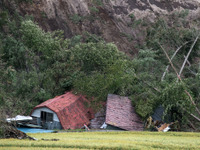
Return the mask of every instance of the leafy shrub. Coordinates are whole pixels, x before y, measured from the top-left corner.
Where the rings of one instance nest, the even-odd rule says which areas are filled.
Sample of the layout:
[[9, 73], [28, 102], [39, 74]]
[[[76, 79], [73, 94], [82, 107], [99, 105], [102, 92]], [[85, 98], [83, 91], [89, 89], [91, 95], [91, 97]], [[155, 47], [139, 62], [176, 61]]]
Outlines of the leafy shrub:
[[118, 63], [111, 66], [110, 66], [104, 70], [104, 73], [96, 72], [91, 73], [93, 74], [88, 75], [83, 73], [75, 82], [75, 88], [76, 90], [85, 94], [90, 97], [93, 97], [97, 99], [95, 100], [101, 101], [105, 101], [108, 94], [112, 93], [113, 94], [117, 94], [126, 96], [126, 95], [130, 94], [131, 91], [130, 84], [134, 82], [134, 70], [132, 70], [122, 64]]
[[3, 49], [3, 52], [4, 54], [2, 58], [6, 61], [7, 61], [7, 64], [16, 68], [17, 69], [24, 69], [26, 64], [26, 57], [25, 59], [26, 53], [28, 53], [25, 46], [21, 42], [16, 40], [16, 39], [12, 37], [8, 37], [3, 40], [4, 44]]
[[0, 28], [1, 30], [2, 26], [6, 24], [7, 22], [8, 17], [8, 13], [6, 11], [2, 11], [1, 13], [0, 11]]
[[71, 62], [75, 62], [75, 64], [80, 70], [77, 77], [74, 81], [74, 89], [79, 92], [85, 94], [90, 97], [94, 97], [100, 101], [104, 101], [109, 93], [113, 93], [122, 95], [126, 95], [131, 92], [131, 88], [130, 83], [134, 82], [134, 70], [131, 66], [131, 62], [123, 53], [119, 52], [116, 46], [112, 44], [107, 44], [100, 42], [96, 43], [87, 43], [76, 45], [71, 51]]
[[31, 48], [36, 54], [40, 54], [41, 56], [45, 58], [49, 58], [49, 57], [53, 56], [56, 51], [60, 51], [63, 47], [61, 45], [58, 38], [53, 38], [51, 33], [46, 33], [41, 29], [40, 29], [38, 25], [34, 24], [31, 20], [29, 20], [27, 21], [22, 22], [21, 27], [21, 31], [23, 43], [29, 48]]
[[121, 59], [125, 58], [125, 55], [118, 51], [117, 47], [113, 44], [106, 44], [99, 42], [101, 43], [89, 43], [76, 45], [71, 51], [72, 55], [71, 56], [71, 61], [75, 61], [77, 64], [77, 65], [81, 67], [81, 71], [82, 70], [87, 73], [89, 73], [93, 71], [102, 71], [106, 68], [111, 65], [119, 59]]
[[165, 108], [165, 115], [175, 113], [171, 110], [176, 109], [174, 110], [176, 114], [175, 115], [171, 115], [171, 120], [175, 121], [178, 120], [184, 122], [184, 120], [182, 120], [187, 118], [189, 114], [185, 112], [194, 112], [194, 107], [191, 103], [189, 96], [186, 94], [185, 90], [187, 90], [188, 92], [187, 86], [183, 83], [182, 82], [178, 83], [175, 82], [165, 87], [167, 88], [163, 89], [162, 93], [159, 99], [161, 102], [162, 100], [162, 104]]
[[[42, 30], [39, 26], [33, 23], [33, 21], [28, 20], [21, 22], [20, 30], [14, 30], [10, 30], [11, 33], [14, 32], [13, 36], [8, 36], [2, 37], [3, 40], [1, 50], [3, 62], [6, 62], [5, 68], [2, 74], [1, 79], [0, 86], [3, 90], [0, 91], [1, 102], [3, 105], [5, 107], [0, 109], [10, 110], [11, 107], [14, 110], [10, 112], [15, 114], [20, 113], [30, 113], [30, 109], [31, 109], [36, 105], [52, 97], [65, 91], [62, 87], [62, 81], [68, 71], [66, 68], [68, 60], [68, 52], [65, 50], [68, 48], [69, 40], [65, 40], [62, 36], [62, 32], [58, 31], [51, 33], [47, 33]], [[13, 29], [16, 28], [17, 25], [11, 22]], [[21, 109], [25, 107], [28, 109]], [[5, 93], [11, 93], [9, 94], [3, 94]], [[10, 113], [6, 111], [8, 114]]]

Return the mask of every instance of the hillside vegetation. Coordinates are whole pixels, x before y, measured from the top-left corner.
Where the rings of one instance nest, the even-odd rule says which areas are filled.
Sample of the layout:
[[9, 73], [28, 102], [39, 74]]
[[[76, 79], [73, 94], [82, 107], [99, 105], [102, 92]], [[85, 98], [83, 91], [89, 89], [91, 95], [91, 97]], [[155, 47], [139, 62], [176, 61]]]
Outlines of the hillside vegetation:
[[[137, 113], [145, 120], [151, 115], [157, 106], [162, 105], [165, 109], [165, 114], [164, 118], [166, 122], [178, 121], [179, 129], [185, 130], [189, 128], [199, 132], [200, 118], [200, 78], [199, 55], [199, 24], [194, 20], [188, 18], [188, 10], [172, 13], [173, 14], [158, 17], [154, 22], [148, 22], [144, 20], [137, 20], [133, 14], [129, 16], [132, 21], [129, 25], [136, 30], [141, 30], [145, 37], [144, 41], [136, 45], [138, 53], [134, 53], [133, 57], [128, 56], [124, 53], [118, 50], [117, 46], [113, 43], [106, 43], [103, 38], [87, 32], [81, 35], [77, 35], [67, 39], [61, 30], [57, 30], [52, 32], [47, 32], [40, 28], [32, 16], [27, 15], [23, 17], [16, 12], [11, 11], [6, 5], [0, 9], [0, 75], [0, 108], [1, 114], [9, 115], [24, 114], [28, 115], [34, 106], [46, 100], [68, 91], [72, 90], [76, 93], [86, 94], [89, 99], [95, 98], [91, 101], [94, 109], [98, 108], [97, 104], [106, 101], [107, 93], [118, 94], [124, 96], [129, 96], [132, 101]], [[167, 57], [171, 58], [176, 51], [177, 53], [171, 62]], [[122, 34], [125, 36], [131, 40], [130, 36]], [[177, 73], [181, 76], [178, 80]], [[188, 57], [185, 65], [184, 60]], [[183, 71], [179, 71], [183, 67]]]

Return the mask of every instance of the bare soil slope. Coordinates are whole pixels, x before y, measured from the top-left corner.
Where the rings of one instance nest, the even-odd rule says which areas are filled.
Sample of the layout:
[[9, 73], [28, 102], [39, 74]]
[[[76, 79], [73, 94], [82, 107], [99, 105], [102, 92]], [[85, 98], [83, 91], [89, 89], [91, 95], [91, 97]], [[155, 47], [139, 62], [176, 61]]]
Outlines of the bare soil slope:
[[32, 15], [41, 27], [47, 31], [52, 31], [60, 29], [65, 31], [65, 36], [69, 38], [75, 35], [82, 35], [86, 32], [98, 35], [102, 37], [108, 42], [113, 42], [117, 45], [119, 49], [131, 55], [135, 54], [137, 51], [134, 46], [137, 42], [142, 43], [144, 36], [143, 34], [140, 34], [141, 30], [135, 29], [130, 26], [133, 20], [131, 19], [130, 15], [134, 16], [135, 20], [140, 19], [146, 19], [151, 22], [159, 15], [166, 15], [175, 11], [180, 11], [184, 9], [188, 9], [190, 11], [190, 15], [194, 16], [198, 15], [199, 10], [200, 2], [199, 0], [137, 0], [72, 0], [32, 0], [32, 3], [28, 3], [24, 2], [19, 5], [19, 7], [15, 4], [8, 2], [5, 0], [3, 1], [12, 9], [18, 10], [20, 14], [27, 15]]

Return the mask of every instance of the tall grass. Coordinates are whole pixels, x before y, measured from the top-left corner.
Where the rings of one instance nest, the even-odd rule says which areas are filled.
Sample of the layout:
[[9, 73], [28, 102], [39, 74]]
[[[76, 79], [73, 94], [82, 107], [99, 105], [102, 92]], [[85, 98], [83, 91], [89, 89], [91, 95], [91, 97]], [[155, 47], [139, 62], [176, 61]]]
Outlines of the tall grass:
[[[84, 132], [80, 133], [55, 133], [33, 134], [29, 134], [29, 135], [38, 139], [37, 141], [22, 140], [10, 139], [4, 139], [0, 140], [0, 149], [15, 149], [19, 148], [28, 149], [62, 149], [66, 148], [77, 149], [200, 149], [200, 133], [180, 133], [170, 132], [166, 133], [148, 132]], [[42, 138], [47, 139], [59, 139], [59, 141], [45, 141], [41, 140]]]

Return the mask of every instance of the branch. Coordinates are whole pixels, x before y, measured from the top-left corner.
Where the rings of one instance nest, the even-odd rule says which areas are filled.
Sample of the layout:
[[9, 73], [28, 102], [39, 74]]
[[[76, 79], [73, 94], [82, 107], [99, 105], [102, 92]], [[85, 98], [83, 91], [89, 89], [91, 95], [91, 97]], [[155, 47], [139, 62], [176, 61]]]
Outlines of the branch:
[[186, 89], [185, 92], [188, 96], [189, 96], [190, 100], [195, 107], [195, 108], [199, 115], [200, 115], [200, 112], [195, 103], [193, 100], [192, 96], [190, 94]]
[[[191, 64], [187, 59], [187, 63], [189, 66], [189, 68], [187, 68], [190, 72], [192, 74], [196, 76], [198, 74], [196, 72], [190, 69], [192, 65]], [[185, 54], [184, 57], [185, 58], [186, 58]]]
[[170, 58], [169, 57], [169, 56], [160, 43], [158, 43], [165, 54], [170, 63], [170, 64], [174, 70], [179, 80], [182, 81], [182, 80], [179, 75], [177, 71]]
[[142, 80], [142, 82], [143, 82], [147, 85], [152, 88], [156, 91], [160, 93], [160, 90], [159, 89], [154, 87], [148, 83]]
[[199, 118], [193, 114], [189, 112], [185, 109], [181, 107], [179, 108], [181, 108], [186, 112], [189, 114], [191, 115], [189, 116], [191, 116], [200, 122], [200, 118]]
[[[175, 52], [171, 58], [171, 62], [173, 59], [176, 55], [180, 49], [188, 43], [190, 43], [188, 42], [190, 41], [186, 42], [182, 45], [179, 47], [178, 48]], [[164, 72], [162, 77], [161, 80], [162, 81], [163, 81], [166, 74], [169, 68], [169, 65], [168, 65], [165, 70], [165, 72]]]
[[151, 85], [145, 81], [140, 79], [137, 77], [136, 78], [151, 88], [153, 88], [156, 92], [160, 93], [161, 91], [157, 88], [152, 85]]
[[193, 123], [189, 120], [187, 118], [187, 120], [192, 128], [196, 131], [197, 130]]
[[[187, 60], [187, 65], [188, 63], [189, 67], [191, 67], [191, 63]], [[186, 56], [184, 55], [185, 60], [186, 58]]]
[[197, 73], [189, 68], [187, 68], [190, 72], [192, 74], [196, 76], [197, 76]]
[[191, 47], [184, 61], [179, 73], [179, 76], [181, 76], [183, 70], [188, 59], [190, 54], [194, 47], [196, 43], [199, 38], [200, 34], [196, 37], [196, 38]]
[[190, 115], [200, 122], [200, 118], [199, 118], [193, 114], [191, 113], [189, 113]]

